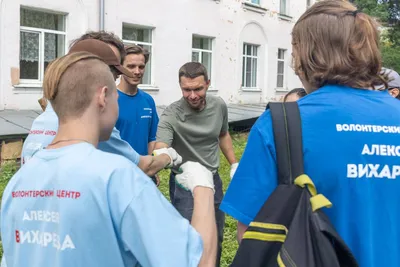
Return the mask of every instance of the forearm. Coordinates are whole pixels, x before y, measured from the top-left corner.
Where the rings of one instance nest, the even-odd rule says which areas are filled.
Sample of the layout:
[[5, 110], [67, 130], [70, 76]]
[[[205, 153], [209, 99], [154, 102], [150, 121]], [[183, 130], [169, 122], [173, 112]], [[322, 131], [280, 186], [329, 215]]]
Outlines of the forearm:
[[162, 148], [166, 148], [170, 147], [165, 143], [161, 142], [155, 142], [154, 147], [153, 151], [154, 150]]
[[148, 145], [148, 155], [152, 155], [152, 153], [155, 148], [156, 141], [151, 141], [153, 142], [149, 142]]
[[243, 238], [243, 236], [248, 227], [244, 224], [242, 224], [242, 223], [238, 221], [237, 228], [237, 240], [239, 244], [240, 244]]
[[140, 160], [138, 165], [141, 170], [149, 176], [151, 177], [169, 165], [171, 160], [169, 156], [165, 154], [161, 154], [163, 155], [155, 156], [142, 156], [141, 155]]
[[215, 218], [214, 199], [214, 195], [212, 190], [208, 188], [198, 186], [194, 190], [194, 207], [191, 225], [195, 228], [202, 238], [203, 242], [203, 252], [201, 260], [199, 266], [203, 267], [208, 266], [215, 266], [217, 249], [217, 232]]
[[226, 135], [220, 136], [220, 142], [219, 144], [222, 152], [229, 163], [229, 164], [233, 165], [232, 164], [237, 162], [234, 151], [231, 137], [229, 133], [224, 134]]

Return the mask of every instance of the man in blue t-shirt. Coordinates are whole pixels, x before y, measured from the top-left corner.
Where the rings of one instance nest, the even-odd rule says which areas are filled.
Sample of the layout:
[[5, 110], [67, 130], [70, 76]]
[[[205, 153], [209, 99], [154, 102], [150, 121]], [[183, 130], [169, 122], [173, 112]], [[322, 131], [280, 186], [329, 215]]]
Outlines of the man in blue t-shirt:
[[145, 72], [145, 68], [149, 58], [148, 52], [141, 47], [136, 45], [130, 45], [125, 48], [126, 54], [123, 65], [127, 69], [132, 73], [132, 77], [122, 76], [118, 88], [119, 97], [118, 101], [119, 107], [119, 116], [115, 127], [120, 131], [121, 137], [126, 141], [141, 155], [147, 155], [152, 154], [156, 138], [156, 133], [159, 119], [157, 113], [156, 106], [153, 98], [149, 94], [138, 88], [138, 86], [142, 81]]
[[[292, 35], [294, 69], [309, 94], [298, 101], [301, 118], [305, 173], [312, 179], [318, 192], [324, 195], [333, 203], [333, 207], [325, 211], [335, 228], [354, 254], [360, 266], [366, 267], [387, 266], [400, 266], [400, 208], [400, 103], [385, 91], [372, 90], [382, 84], [383, 79], [380, 73], [381, 60], [379, 54], [379, 34], [374, 20], [365, 14], [359, 14], [354, 6], [345, 1], [320, 1], [308, 10], [298, 21], [294, 27]], [[246, 148], [220, 208], [225, 212], [238, 220], [238, 236], [239, 242], [248, 225], [252, 222], [262, 206], [277, 186], [278, 175], [271, 112], [267, 110], [258, 120], [251, 130]]]
[[99, 267], [168, 266], [184, 267], [211, 266], [215, 263], [216, 251], [216, 232], [214, 212], [214, 186], [212, 173], [198, 163], [189, 162], [180, 166], [183, 172], [176, 176], [177, 183], [192, 193], [196, 202], [192, 225], [180, 215], [142, 171], [127, 158], [96, 149], [98, 143], [109, 138], [118, 116], [118, 95], [115, 83], [109, 68], [100, 57], [87, 52], [76, 52], [57, 59], [47, 68], [43, 83], [44, 97], [49, 100], [59, 120], [58, 131], [54, 139], [46, 148], [39, 151], [12, 177], [3, 194], [1, 212], [1, 233], [5, 258], [3, 263], [13, 267], [37, 266], [46, 267], [95, 266]]

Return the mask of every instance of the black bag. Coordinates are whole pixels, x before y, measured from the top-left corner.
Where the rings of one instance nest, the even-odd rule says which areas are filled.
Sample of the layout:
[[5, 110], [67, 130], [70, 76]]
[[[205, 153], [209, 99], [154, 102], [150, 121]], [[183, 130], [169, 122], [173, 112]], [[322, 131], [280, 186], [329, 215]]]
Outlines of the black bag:
[[324, 207], [330, 207], [331, 203], [323, 195], [317, 194], [315, 187], [311, 179], [304, 174], [303, 163], [301, 120], [296, 101], [287, 103], [270, 103], [269, 107], [272, 117], [279, 176], [278, 186], [267, 200], [245, 233], [231, 267], [257, 267], [272, 266], [321, 267], [358, 266], [354, 256], [335, 230], [328, 218], [320, 209]]

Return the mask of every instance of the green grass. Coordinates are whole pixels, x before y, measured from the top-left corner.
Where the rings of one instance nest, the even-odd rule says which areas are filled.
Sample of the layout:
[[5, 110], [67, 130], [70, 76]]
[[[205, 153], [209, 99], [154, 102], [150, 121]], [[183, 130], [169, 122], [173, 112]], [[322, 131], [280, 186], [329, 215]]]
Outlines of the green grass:
[[[236, 221], [232, 218], [230, 216], [226, 216], [225, 230], [224, 235], [223, 250], [221, 262], [221, 266], [225, 267], [229, 266], [232, 261], [234, 257], [238, 247], [236, 239]], [[8, 182], [17, 170], [17, 164], [12, 162], [4, 165], [0, 170], [0, 201], [4, 190]], [[238, 160], [240, 159], [244, 150], [247, 140], [247, 134], [233, 134], [232, 137], [236, 156]], [[225, 191], [229, 184], [230, 180], [229, 174], [230, 172], [230, 166], [229, 164], [221, 153], [220, 157], [221, 159], [221, 163], [219, 171], [222, 181], [223, 179], [224, 191]], [[169, 175], [169, 171], [165, 170], [160, 173], [161, 183], [159, 187], [160, 191], [169, 199], [169, 191], [168, 187]], [[2, 254], [2, 247], [0, 244], [0, 257]]]

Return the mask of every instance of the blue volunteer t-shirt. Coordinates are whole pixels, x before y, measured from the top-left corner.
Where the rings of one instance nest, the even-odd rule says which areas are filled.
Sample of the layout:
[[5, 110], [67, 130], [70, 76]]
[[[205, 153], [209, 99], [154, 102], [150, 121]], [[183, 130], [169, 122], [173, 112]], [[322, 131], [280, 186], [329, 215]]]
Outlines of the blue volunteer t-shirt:
[[119, 116], [116, 125], [116, 127], [120, 132], [122, 139], [128, 142], [139, 154], [144, 156], [149, 154], [148, 147], [148, 143], [156, 140], [156, 133], [159, 119], [158, 117], [155, 103], [152, 97], [147, 93], [139, 89], [136, 95], [128, 95], [118, 89], [119, 97], [118, 101], [119, 107]]
[[[58, 131], [58, 118], [49, 101], [45, 111], [36, 118], [33, 122], [29, 134], [24, 142], [21, 157], [21, 164], [24, 165], [36, 153], [40, 150], [48, 146], [54, 139]], [[140, 162], [140, 155], [125, 141], [121, 139], [119, 131], [114, 127], [109, 140], [99, 143], [98, 148], [103, 151], [116, 154], [121, 155], [132, 161], [136, 165]]]
[[[324, 194], [333, 204], [332, 209], [324, 209], [339, 233], [354, 253], [360, 265], [364, 267], [389, 266], [400, 266], [400, 125], [400, 101], [391, 97], [388, 93], [337, 86], [325, 86], [298, 101], [302, 122], [305, 173], [309, 175], [315, 184], [318, 192]], [[258, 120], [252, 129], [248, 139], [248, 143], [236, 173], [228, 189], [220, 208], [225, 212], [244, 224], [248, 225], [253, 220], [268, 197], [277, 186], [277, 176], [276, 155], [270, 111], [266, 111]]]
[[100, 151], [87, 142], [56, 149], [39, 151], [16, 173], [7, 186], [3, 195], [1, 211], [1, 233], [6, 265], [14, 267], [39, 266], [44, 267], [79, 267], [93, 266], [100, 267], [167, 266], [198, 266], [202, 253], [202, 241], [199, 235], [186, 219], [182, 218], [149, 178], [135, 165], [124, 157]]

